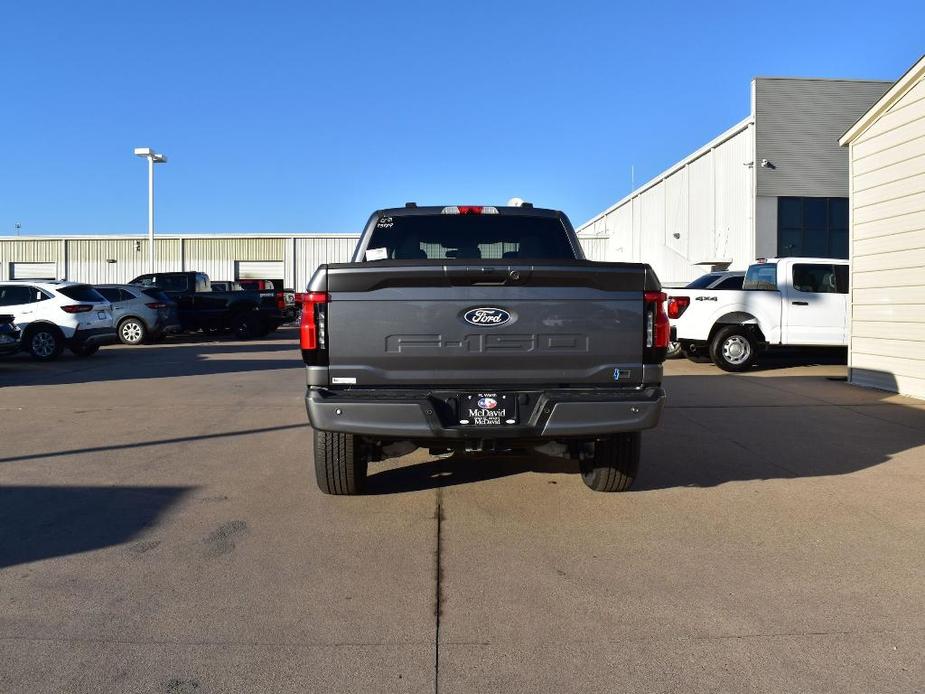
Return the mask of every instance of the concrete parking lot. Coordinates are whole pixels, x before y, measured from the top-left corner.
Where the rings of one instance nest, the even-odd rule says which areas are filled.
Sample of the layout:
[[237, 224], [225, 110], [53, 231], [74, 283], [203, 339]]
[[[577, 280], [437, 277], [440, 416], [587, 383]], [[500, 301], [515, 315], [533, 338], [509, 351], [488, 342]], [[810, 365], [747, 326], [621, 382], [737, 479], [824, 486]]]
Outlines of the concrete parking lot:
[[599, 495], [585, 489], [572, 463], [536, 457], [430, 459], [425, 452], [371, 467], [370, 496], [327, 498], [315, 489], [295, 332], [284, 328], [277, 338], [246, 343], [195, 341], [134, 348], [108, 347], [92, 358], [39, 365], [21, 357], [0, 364], [0, 692], [420, 692], [559, 691], [604, 692], [914, 692], [925, 688], [925, 403], [847, 385], [844, 365], [776, 362], [741, 377], [682, 360], [667, 365], [670, 403], [659, 429], [644, 434], [642, 470], [632, 493]]

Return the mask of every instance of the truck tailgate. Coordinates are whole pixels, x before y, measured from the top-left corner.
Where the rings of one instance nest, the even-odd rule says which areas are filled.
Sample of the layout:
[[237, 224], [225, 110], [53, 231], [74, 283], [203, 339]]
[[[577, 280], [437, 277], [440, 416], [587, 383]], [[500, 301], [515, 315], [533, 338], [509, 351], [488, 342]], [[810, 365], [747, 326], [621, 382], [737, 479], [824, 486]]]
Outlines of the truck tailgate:
[[362, 386], [481, 385], [562, 384], [631, 385], [642, 381], [645, 268], [641, 266], [575, 260], [548, 265], [423, 264], [419, 262], [355, 263], [328, 266], [326, 277], [330, 383]]

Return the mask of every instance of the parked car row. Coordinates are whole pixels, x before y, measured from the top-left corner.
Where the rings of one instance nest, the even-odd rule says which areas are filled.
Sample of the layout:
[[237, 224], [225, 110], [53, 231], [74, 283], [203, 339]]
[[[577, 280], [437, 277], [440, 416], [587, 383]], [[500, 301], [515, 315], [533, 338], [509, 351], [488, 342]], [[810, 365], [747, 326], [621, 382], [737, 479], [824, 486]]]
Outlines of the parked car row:
[[237, 287], [223, 291], [214, 287], [206, 274], [197, 272], [143, 274], [127, 284], [92, 285], [66, 281], [35, 281], [15, 280], [0, 282], [0, 355], [24, 351], [41, 361], [55, 360], [66, 348], [79, 356], [91, 356], [103, 345], [118, 341], [131, 345], [154, 342], [171, 333], [202, 331], [212, 333], [231, 332], [239, 339], [265, 336], [288, 320], [282, 293]]
[[66, 347], [81, 358], [94, 354], [101, 345], [113, 343], [116, 339], [112, 318], [112, 308], [108, 301], [90, 285], [63, 281], [0, 282], [0, 311], [13, 317], [11, 322], [20, 333], [18, 348], [27, 351], [36, 359], [45, 361], [57, 358]]
[[249, 279], [242, 279], [234, 281], [211, 281], [212, 291], [236, 291], [251, 290], [256, 291], [264, 298], [272, 296], [277, 306], [282, 311], [285, 322], [291, 322], [297, 319], [301, 312], [301, 303], [297, 298], [295, 291], [291, 289], [282, 289], [282, 281]]

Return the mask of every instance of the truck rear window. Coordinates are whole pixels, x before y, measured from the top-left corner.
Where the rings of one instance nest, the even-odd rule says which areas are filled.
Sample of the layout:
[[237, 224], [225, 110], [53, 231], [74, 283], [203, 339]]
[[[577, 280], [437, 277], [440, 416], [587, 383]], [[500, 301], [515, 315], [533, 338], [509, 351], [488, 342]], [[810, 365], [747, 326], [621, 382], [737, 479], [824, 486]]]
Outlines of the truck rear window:
[[366, 250], [366, 260], [387, 259], [571, 259], [576, 257], [565, 228], [558, 218], [546, 217], [491, 215], [436, 215], [385, 216], [378, 219]]
[[777, 265], [761, 263], [759, 264], [751, 265], [747, 270], [742, 286], [742, 290], [754, 290], [777, 291]]

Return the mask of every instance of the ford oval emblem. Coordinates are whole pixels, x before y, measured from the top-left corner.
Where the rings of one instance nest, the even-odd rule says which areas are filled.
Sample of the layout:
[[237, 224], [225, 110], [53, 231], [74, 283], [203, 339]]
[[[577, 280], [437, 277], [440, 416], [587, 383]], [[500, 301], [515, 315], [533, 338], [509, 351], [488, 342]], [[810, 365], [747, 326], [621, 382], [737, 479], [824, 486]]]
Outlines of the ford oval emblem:
[[508, 323], [511, 319], [511, 314], [507, 311], [503, 309], [495, 307], [480, 307], [468, 310], [463, 317], [467, 323], [478, 326], [499, 326]]

